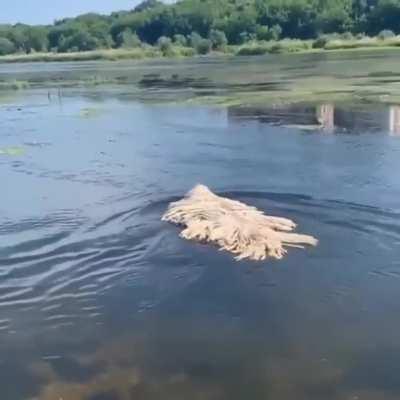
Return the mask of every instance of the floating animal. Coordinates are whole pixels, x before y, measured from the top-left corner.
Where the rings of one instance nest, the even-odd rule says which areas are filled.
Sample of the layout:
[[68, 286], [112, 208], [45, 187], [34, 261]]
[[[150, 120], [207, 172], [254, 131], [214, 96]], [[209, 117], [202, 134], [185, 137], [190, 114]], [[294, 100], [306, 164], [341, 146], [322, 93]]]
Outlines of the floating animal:
[[307, 245], [316, 246], [318, 243], [317, 239], [311, 236], [291, 232], [297, 227], [295, 223], [289, 219], [271, 216], [267, 216], [256, 208], [234, 200], [218, 196], [204, 185], [197, 185], [181, 200], [170, 204], [161, 220], [185, 227], [179, 236], [186, 239], [206, 243], [216, 244], [221, 250], [225, 250], [235, 255], [237, 260], [247, 259], [254, 260], [264, 260], [268, 258], [282, 259], [287, 252], [286, 247], [292, 247], [303, 248]]

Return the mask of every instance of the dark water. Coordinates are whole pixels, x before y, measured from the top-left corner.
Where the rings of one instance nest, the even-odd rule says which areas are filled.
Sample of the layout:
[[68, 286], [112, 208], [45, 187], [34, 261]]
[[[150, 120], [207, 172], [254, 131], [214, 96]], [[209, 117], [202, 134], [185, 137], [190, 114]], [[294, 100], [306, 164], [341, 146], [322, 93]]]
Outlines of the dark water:
[[[397, 105], [335, 103], [327, 96], [323, 102], [273, 106], [213, 106], [143, 102], [133, 86], [71, 87], [58, 95], [53, 81], [5, 99], [0, 109], [0, 183], [0, 378], [1, 398], [7, 400], [249, 399], [294, 400], [391, 400], [400, 398], [400, 293], [400, 144]], [[178, 237], [179, 230], [159, 220], [168, 204], [200, 181], [219, 193], [252, 204], [269, 213], [297, 220], [303, 232], [318, 236], [321, 245], [308, 251], [293, 250], [283, 261], [239, 262], [211, 247], [185, 242]], [[171, 89], [177, 95], [193, 87], [193, 82], [170, 87], [147, 81], [146, 91], [157, 90], [161, 97]], [[19, 77], [18, 68], [40, 77], [40, 67], [25, 66], [4, 68], [0, 74]], [[313, 73], [300, 62], [294, 75]], [[61, 72], [67, 66], [50, 64], [47, 68]], [[261, 67], [258, 61], [247, 61], [253, 70]], [[243, 82], [248, 70], [242, 64]], [[131, 72], [126, 64], [119, 73]]]

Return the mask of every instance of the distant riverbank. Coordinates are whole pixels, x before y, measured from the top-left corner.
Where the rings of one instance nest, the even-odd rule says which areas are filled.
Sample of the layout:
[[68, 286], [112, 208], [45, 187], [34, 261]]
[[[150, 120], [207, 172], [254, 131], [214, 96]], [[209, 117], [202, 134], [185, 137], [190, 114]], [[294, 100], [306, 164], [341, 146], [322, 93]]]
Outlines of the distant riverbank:
[[[384, 49], [400, 47], [400, 35], [385, 39], [381, 39], [377, 37], [367, 37], [346, 39], [340, 38], [321, 38], [314, 40], [285, 39], [278, 41], [251, 41], [242, 45], [228, 46], [216, 52], [212, 52], [213, 55], [247, 56], [283, 53], [302, 53], [332, 51], [363, 49]], [[89, 51], [61, 53], [45, 52], [46, 53], [14, 54], [0, 57], [0, 63], [46, 62], [59, 62], [92, 61], [100, 60], [107, 61], [151, 59], [164, 58], [170, 58], [191, 57], [199, 55], [193, 48], [174, 45], [166, 52], [156, 46], [147, 46], [129, 49], [108, 49]]]

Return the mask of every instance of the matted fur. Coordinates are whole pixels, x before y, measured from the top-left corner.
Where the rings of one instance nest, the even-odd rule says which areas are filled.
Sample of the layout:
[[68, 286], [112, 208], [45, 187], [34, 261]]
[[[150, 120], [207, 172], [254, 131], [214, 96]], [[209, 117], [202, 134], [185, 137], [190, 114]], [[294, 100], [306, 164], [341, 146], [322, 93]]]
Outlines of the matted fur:
[[216, 244], [221, 250], [225, 250], [234, 254], [237, 260], [245, 259], [258, 260], [263, 260], [269, 257], [280, 259], [287, 253], [286, 247], [295, 247], [302, 248], [306, 245], [316, 246], [318, 242], [313, 236], [291, 233], [297, 227], [294, 222], [285, 218], [267, 216], [262, 212], [253, 207], [240, 202], [215, 195], [205, 185], [198, 185], [181, 200], [171, 203], [162, 220], [186, 227], [180, 234], [184, 239]]

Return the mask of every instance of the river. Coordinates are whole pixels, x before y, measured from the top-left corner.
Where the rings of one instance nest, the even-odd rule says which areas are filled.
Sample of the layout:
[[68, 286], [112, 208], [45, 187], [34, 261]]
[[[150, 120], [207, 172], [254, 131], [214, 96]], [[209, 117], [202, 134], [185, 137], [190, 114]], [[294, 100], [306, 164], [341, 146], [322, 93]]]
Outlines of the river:
[[[92, 400], [167, 399], [375, 400], [400, 398], [398, 371], [400, 360], [400, 257], [400, 107], [395, 103], [400, 87], [400, 54], [392, 51], [388, 56], [383, 52], [220, 59], [207, 58], [187, 61], [0, 65], [0, 79], [7, 83], [29, 82], [28, 87], [7, 91], [0, 98], [0, 386], [3, 400]], [[282, 261], [236, 262], [231, 255], [211, 247], [181, 240], [179, 229], [159, 220], [170, 202], [181, 197], [198, 182], [207, 185], [219, 194], [251, 204], [272, 215], [286, 216], [299, 223], [301, 231], [318, 237], [320, 244], [315, 249], [293, 250]]]

